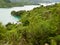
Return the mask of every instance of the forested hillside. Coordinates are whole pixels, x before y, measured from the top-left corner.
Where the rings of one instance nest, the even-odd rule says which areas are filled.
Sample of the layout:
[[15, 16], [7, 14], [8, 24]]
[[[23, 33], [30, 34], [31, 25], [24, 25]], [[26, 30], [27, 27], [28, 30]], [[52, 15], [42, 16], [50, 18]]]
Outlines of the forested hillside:
[[0, 0], [0, 8], [4, 8], [8, 7], [6, 8], [11, 7], [21, 6], [33, 4], [35, 3], [30, 2], [26, 2], [22, 1], [24, 2], [18, 2], [20, 3], [16, 2], [15, 3], [10, 1], [11, 0]]
[[9, 45], [45, 45], [46, 43], [50, 45], [60, 45], [60, 4], [54, 4], [56, 5], [48, 6], [44, 7], [44, 6], [39, 7], [32, 9], [34, 10], [28, 11], [22, 11], [14, 12], [16, 11], [12, 12], [13, 17], [14, 16], [20, 16], [21, 17], [20, 22], [22, 23], [18, 24], [20, 23], [14, 24], [9, 23], [5, 26], [3, 26], [0, 22], [0, 45], [6, 45], [4, 44]]
[[6, 8], [11, 7], [22, 6], [27, 5], [38, 4], [38, 1], [30, 0], [20, 0], [22, 1], [18, 0], [0, 0], [0, 8], [3, 8], [8, 7]]
[[32, 4], [36, 5], [40, 3], [51, 3], [53, 1], [51, 0], [0, 0], [0, 8], [11, 7], [21, 6], [28, 5], [34, 5]]
[[28, 5], [36, 5], [40, 3], [49, 3], [56, 2], [60, 2], [60, 0], [0, 0], [0, 8], [4, 8], [8, 7], [6, 8], [11, 7], [21, 6]]

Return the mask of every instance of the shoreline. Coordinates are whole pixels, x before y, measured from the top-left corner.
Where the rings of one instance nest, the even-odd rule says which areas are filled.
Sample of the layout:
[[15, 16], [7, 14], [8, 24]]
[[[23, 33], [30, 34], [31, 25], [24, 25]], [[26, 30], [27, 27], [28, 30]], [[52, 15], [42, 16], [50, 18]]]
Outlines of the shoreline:
[[[31, 5], [41, 5], [45, 6], [46, 4], [46, 6], [51, 5], [56, 3], [60, 3], [60, 2], [55, 2], [51, 3], [45, 3], [33, 4]], [[19, 6], [9, 7], [0, 7], [3, 8], [8, 8], [8, 9], [16, 7], [21, 7], [28, 6], [32, 6], [30, 5], [21, 5], [23, 6]]]
[[[49, 3], [48, 5], [45, 3], [40, 3], [41, 5], [25, 5], [22, 7], [17, 7], [7, 8], [0, 8], [2, 11], [2, 9], [4, 10], [7, 9], [5, 10], [9, 11], [8, 14], [9, 15], [12, 17], [9, 17], [12, 19], [8, 19], [13, 21], [10, 21], [6, 20], [9, 21], [5, 23], [8, 24], [9, 22], [12, 23], [17, 23], [19, 21], [13, 17], [9, 14], [12, 12], [10, 11], [19, 11], [23, 10], [28, 11], [32, 10], [37, 7], [40, 7], [42, 5], [45, 6], [54, 5], [56, 3]], [[10, 16], [5, 16], [8, 17]], [[4, 13], [3, 15], [5, 15]], [[6, 12], [5, 11], [5, 13], [6, 13]], [[2, 18], [3, 18], [3, 17], [2, 16]], [[16, 20], [16, 21], [15, 22], [15, 20]], [[0, 20], [0, 22], [1, 22], [1, 21]], [[3, 22], [4, 22], [4, 21], [3, 20]]]

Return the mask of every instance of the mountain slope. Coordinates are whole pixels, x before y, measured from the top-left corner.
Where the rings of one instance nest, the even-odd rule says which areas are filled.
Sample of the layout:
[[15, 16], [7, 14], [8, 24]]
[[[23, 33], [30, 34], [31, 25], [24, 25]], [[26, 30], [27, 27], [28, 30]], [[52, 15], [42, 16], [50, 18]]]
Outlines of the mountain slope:
[[0, 7], [13, 7], [18, 6], [29, 5], [42, 3], [47, 3], [56, 2], [60, 2], [60, 0], [0, 0]]

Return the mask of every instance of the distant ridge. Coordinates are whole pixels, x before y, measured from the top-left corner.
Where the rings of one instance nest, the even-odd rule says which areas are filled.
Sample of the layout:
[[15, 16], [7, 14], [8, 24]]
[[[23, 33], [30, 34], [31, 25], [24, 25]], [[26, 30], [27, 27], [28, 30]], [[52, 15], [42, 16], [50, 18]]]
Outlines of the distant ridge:
[[60, 2], [60, 0], [0, 0], [0, 8], [4, 7], [2, 8], [9, 7], [14, 7], [18, 6], [31, 5], [38, 5], [40, 3], [49, 3], [56, 2]]

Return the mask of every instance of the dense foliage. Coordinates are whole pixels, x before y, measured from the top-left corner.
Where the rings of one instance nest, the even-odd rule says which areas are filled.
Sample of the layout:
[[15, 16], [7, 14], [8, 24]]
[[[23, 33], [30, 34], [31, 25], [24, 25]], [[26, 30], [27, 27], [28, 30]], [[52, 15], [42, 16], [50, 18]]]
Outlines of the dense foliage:
[[[8, 7], [6, 8], [16, 6], [20, 6], [20, 4], [18, 3], [12, 3], [8, 0], [0, 0], [0, 8], [4, 8]], [[21, 3], [21, 5], [22, 5], [22, 4]]]
[[19, 24], [20, 23], [14, 24], [9, 23], [5, 26], [2, 26], [2, 24], [0, 24], [0, 45], [5, 45], [3, 44], [10, 45], [45, 45], [46, 43], [50, 45], [60, 45], [60, 4], [54, 4], [56, 5], [48, 6], [44, 7], [44, 6], [39, 7], [32, 9], [34, 10], [28, 11], [19, 11], [17, 12], [13, 11], [12, 13], [13, 15], [18, 14], [15, 16], [21, 16], [20, 22], [23, 22]]
[[[0, 8], [10, 8], [10, 7], [16, 7], [17, 6], [31, 5], [31, 4], [36, 4], [36, 3], [32, 3], [32, 2], [25, 2], [22, 0], [22, 2], [19, 1], [19, 2], [12, 2], [10, 0], [0, 0]], [[12, 0], [13, 1], [13, 0]], [[15, 0], [14, 1], [15, 1]], [[17, 1], [17, 0], [16, 0]]]

